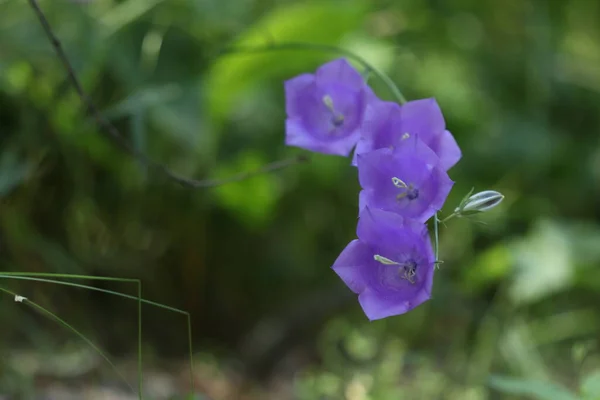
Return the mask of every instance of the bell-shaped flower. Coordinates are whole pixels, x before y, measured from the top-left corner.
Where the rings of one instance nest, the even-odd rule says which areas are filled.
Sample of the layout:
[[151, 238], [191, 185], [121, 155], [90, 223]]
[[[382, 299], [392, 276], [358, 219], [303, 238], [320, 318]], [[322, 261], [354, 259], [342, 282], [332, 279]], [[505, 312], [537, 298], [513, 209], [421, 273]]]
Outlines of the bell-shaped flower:
[[366, 153], [362, 153], [357, 156], [358, 171], [360, 184], [363, 189], [359, 195], [359, 210], [368, 207], [393, 212], [407, 218], [413, 219], [423, 223], [441, 209], [454, 183], [440, 165], [440, 161], [436, 154], [426, 145], [416, 138], [407, 138], [398, 144], [394, 149], [388, 148], [383, 148]]
[[376, 98], [371, 89], [367, 85], [362, 75], [358, 72], [344, 59], [338, 59], [323, 65], [317, 69], [316, 74], [302, 74], [285, 82], [286, 111], [287, 115], [286, 126], [286, 145], [294, 146], [321, 153], [347, 156], [355, 146], [360, 137], [360, 129], [367, 103]]
[[351, 241], [339, 256], [332, 267], [337, 274], [351, 290], [359, 295], [358, 300], [367, 317], [371, 320], [375, 320], [405, 313], [430, 299], [433, 280], [435, 260], [426, 225], [404, 218], [399, 215], [381, 210], [371, 209], [367, 207], [360, 214], [357, 230], [358, 239]]
[[381, 101], [369, 102], [361, 129], [362, 135], [357, 145], [353, 165], [356, 165], [356, 155], [385, 147], [395, 147], [406, 138], [416, 136], [435, 152], [440, 159], [440, 165], [444, 170], [448, 170], [460, 160], [462, 154], [453, 136], [446, 128], [445, 121], [437, 101], [432, 98], [406, 102], [401, 106], [396, 103]]

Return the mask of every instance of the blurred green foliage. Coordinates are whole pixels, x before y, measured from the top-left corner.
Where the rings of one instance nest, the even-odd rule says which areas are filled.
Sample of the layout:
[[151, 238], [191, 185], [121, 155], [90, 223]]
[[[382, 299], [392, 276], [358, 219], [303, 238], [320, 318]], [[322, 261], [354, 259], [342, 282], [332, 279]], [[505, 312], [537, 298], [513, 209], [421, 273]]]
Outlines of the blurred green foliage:
[[[507, 197], [501, 206], [482, 218], [485, 226], [458, 219], [441, 228], [441, 255], [444, 262], [436, 276], [432, 300], [407, 315], [369, 324], [354, 298], [329, 268], [345, 244], [355, 236], [358, 185], [355, 171], [346, 158], [314, 155], [309, 163], [209, 190], [187, 190], [146, 169], [107, 140], [87, 115], [26, 1], [0, 0], [0, 271], [52, 272], [142, 278], [145, 297], [192, 312], [196, 348], [253, 379], [259, 377], [268, 389], [288, 381], [283, 399], [426, 399], [569, 398], [598, 399], [600, 309], [600, 61], [600, 3], [588, 0], [416, 1], [166, 0], [95, 0], [87, 3], [49, 0], [40, 2], [90, 96], [139, 151], [190, 177], [226, 177], [303, 151], [283, 146], [284, 102], [282, 81], [298, 73], [309, 72], [335, 55], [304, 51], [251, 54], [220, 54], [228, 45], [258, 45], [294, 41], [339, 45], [358, 53], [389, 74], [409, 99], [436, 97], [465, 157], [449, 174], [456, 183], [444, 212], [449, 213], [470, 188], [499, 190]], [[48, 284], [5, 280], [0, 284], [45, 305], [118, 357], [135, 354], [136, 303]], [[73, 339], [68, 333], [22, 308], [10, 298], [0, 298], [0, 392], [30, 394], [35, 370], [18, 368], [23, 358], [8, 356], [19, 348], [59, 354]], [[163, 311], [144, 310], [144, 336], [148, 363], [160, 356], [184, 357], [187, 343], [184, 321]], [[370, 82], [380, 98], [391, 99], [385, 87], [373, 77]], [[134, 293], [134, 286], [104, 285], [99, 287]]]

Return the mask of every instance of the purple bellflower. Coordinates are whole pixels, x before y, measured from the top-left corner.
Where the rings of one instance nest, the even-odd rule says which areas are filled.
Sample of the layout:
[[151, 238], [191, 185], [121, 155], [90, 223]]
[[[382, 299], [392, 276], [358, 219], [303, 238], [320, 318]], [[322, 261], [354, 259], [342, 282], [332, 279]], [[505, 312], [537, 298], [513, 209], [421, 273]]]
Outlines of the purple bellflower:
[[357, 294], [361, 307], [371, 321], [405, 313], [430, 299], [432, 289], [435, 259], [428, 233], [425, 225], [393, 213], [365, 207], [360, 214], [357, 230], [358, 239], [351, 241], [338, 257], [332, 268], [350, 289]]
[[416, 138], [407, 138], [399, 143], [394, 149], [388, 148], [383, 148], [366, 153], [362, 153], [357, 156], [358, 171], [360, 184], [363, 189], [359, 195], [359, 210], [367, 207], [381, 209], [399, 214], [404, 217], [424, 223], [442, 207], [454, 183], [445, 171], [439, 164], [440, 160], [434, 152], [426, 145]]
[[408, 137], [416, 136], [434, 151], [440, 159], [440, 166], [447, 171], [461, 159], [461, 152], [453, 136], [446, 128], [445, 121], [437, 101], [432, 98], [406, 102], [401, 106], [396, 103], [380, 101], [371, 102], [367, 108], [361, 130], [363, 134], [357, 145], [353, 165], [356, 165], [356, 155], [385, 147], [394, 147]]
[[287, 116], [286, 125], [286, 145], [294, 146], [321, 153], [348, 156], [360, 137], [360, 128], [367, 103], [376, 97], [366, 83], [364, 79], [344, 58], [327, 63], [318, 68], [315, 74], [302, 74], [285, 82], [286, 109]]

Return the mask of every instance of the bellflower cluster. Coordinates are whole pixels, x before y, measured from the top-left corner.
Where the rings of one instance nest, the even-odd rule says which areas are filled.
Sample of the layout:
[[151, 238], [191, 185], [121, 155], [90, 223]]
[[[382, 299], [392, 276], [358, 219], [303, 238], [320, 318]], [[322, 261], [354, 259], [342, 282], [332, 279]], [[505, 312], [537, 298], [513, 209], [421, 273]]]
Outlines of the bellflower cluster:
[[[352, 164], [357, 167], [360, 186], [357, 234], [358, 238], [350, 242], [335, 261], [332, 268], [347, 286], [358, 295], [359, 302], [368, 319], [374, 320], [405, 313], [430, 299], [436, 262], [426, 223], [443, 205], [454, 183], [446, 172], [461, 159], [461, 151], [452, 134], [448, 131], [440, 108], [434, 99], [423, 99], [399, 104], [378, 99], [360, 74], [343, 58], [322, 65], [314, 74], [302, 74], [285, 82], [287, 120], [286, 125], [286, 144], [321, 153], [346, 156], [355, 148]], [[482, 198], [475, 195], [465, 199], [452, 215], [460, 216], [472, 208], [493, 206], [503, 199], [486, 193]]]

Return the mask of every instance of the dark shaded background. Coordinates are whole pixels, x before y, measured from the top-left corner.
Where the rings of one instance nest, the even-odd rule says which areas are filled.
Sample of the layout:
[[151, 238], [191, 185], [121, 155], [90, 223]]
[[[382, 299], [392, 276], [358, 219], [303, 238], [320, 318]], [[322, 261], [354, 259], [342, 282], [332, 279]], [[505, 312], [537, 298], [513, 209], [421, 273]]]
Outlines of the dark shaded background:
[[[100, 133], [66, 79], [65, 72], [26, 1], [0, 0], [0, 270], [141, 278], [145, 298], [189, 311], [192, 316], [198, 389], [212, 398], [335, 399], [497, 399], [553, 381], [587, 396], [597, 379], [600, 288], [600, 2], [587, 0], [425, 1], [142, 0], [50, 1], [40, 2], [88, 92], [102, 111], [139, 150], [186, 176], [201, 178], [225, 177], [304, 152], [284, 146], [283, 80], [313, 69], [336, 55], [298, 51], [218, 56], [230, 44], [262, 45], [293, 40], [338, 45], [356, 52], [390, 75], [409, 99], [436, 97], [465, 156], [449, 173], [456, 183], [444, 211], [448, 213], [471, 188], [499, 190], [507, 196], [501, 207], [481, 218], [486, 225], [453, 219], [441, 232], [441, 270], [437, 273], [432, 301], [405, 315], [369, 324], [354, 297], [329, 268], [343, 247], [355, 236], [358, 185], [355, 170], [346, 158], [311, 154], [311, 162], [206, 191], [183, 188], [130, 158]], [[117, 375], [75, 335], [4, 294], [0, 298], [0, 394], [27, 399], [59, 385], [64, 391], [100, 386], [119, 388]], [[2, 278], [0, 286], [25, 296], [58, 314], [109, 353], [134, 385], [137, 324], [135, 301], [63, 286]], [[148, 398], [163, 398], [186, 391], [187, 334], [184, 316], [144, 306], [144, 350], [146, 378], [158, 388]], [[86, 284], [136, 295], [133, 284], [81, 281]], [[369, 82], [380, 97], [391, 100], [389, 92], [374, 76]], [[489, 380], [497, 375], [518, 377], [520, 381]], [[95, 396], [87, 392], [72, 398], [128, 398]], [[157, 370], [167, 383], [158, 385]]]

